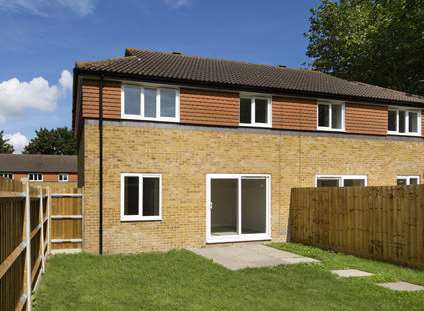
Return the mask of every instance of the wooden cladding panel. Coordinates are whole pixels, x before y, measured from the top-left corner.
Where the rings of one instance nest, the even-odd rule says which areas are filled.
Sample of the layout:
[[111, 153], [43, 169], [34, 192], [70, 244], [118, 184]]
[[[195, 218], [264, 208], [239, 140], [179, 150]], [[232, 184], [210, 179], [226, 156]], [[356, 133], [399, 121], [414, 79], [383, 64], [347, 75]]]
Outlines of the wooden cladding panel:
[[[121, 115], [121, 83], [119, 82], [105, 81], [103, 91], [103, 112], [104, 118], [109, 119], [119, 119]], [[84, 80], [82, 87], [82, 113], [83, 117], [88, 117], [95, 118], [99, 117], [99, 80]]]
[[180, 119], [181, 123], [227, 126], [239, 126], [239, 93], [232, 93], [212, 91], [185, 89], [180, 89]]
[[345, 110], [345, 122], [346, 132], [351, 133], [365, 134], [378, 135], [387, 135], [387, 126], [388, 110], [387, 106], [382, 106], [350, 103], [346, 103]]
[[316, 130], [317, 124], [317, 105], [315, 100], [308, 100], [293, 98], [282, 98], [274, 97], [272, 103], [272, 127], [280, 129], [307, 130]]

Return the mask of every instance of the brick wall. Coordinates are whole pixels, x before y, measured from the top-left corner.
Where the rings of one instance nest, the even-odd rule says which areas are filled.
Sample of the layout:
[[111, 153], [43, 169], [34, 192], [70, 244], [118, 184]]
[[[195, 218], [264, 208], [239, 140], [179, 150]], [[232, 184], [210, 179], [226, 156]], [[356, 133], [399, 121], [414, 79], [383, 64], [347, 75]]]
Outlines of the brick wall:
[[[42, 173], [43, 177], [43, 182], [47, 182], [51, 183], [58, 182], [58, 173]], [[14, 175], [14, 179], [16, 180], [20, 180], [23, 178], [28, 178], [28, 173], [15, 173]], [[73, 182], [74, 183], [78, 182], [78, 175], [76, 174], [68, 174], [69, 176], [69, 182]]]
[[[117, 126], [108, 124], [104, 129], [104, 253], [124, 253], [201, 246], [205, 245], [205, 217], [206, 173], [264, 173], [272, 175], [272, 237], [274, 241], [285, 240], [287, 232], [290, 188], [302, 186], [314, 186], [315, 174], [355, 174], [368, 175], [368, 185], [394, 185], [396, 175], [424, 175], [424, 143], [415, 141], [402, 141], [366, 138], [327, 137], [286, 135], [279, 132], [252, 132], [228, 130], [217, 128], [204, 129], [182, 128], [150, 128]], [[120, 221], [120, 176], [123, 172], [146, 173], [162, 173], [162, 221], [124, 223]], [[98, 252], [98, 126], [85, 124], [84, 136], [85, 144], [84, 156], [85, 168], [83, 249], [87, 251]]]

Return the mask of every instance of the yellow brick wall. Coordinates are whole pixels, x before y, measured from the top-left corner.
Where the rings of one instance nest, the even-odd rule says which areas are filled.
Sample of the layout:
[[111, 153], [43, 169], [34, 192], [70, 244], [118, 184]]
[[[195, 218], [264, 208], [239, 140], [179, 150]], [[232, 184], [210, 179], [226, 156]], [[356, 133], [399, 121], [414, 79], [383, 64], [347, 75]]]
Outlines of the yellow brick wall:
[[[125, 253], [200, 246], [205, 245], [206, 231], [205, 209], [206, 184], [206, 173], [264, 173], [272, 175], [272, 238], [276, 241], [286, 239], [288, 221], [290, 188], [301, 186], [314, 186], [315, 174], [355, 174], [368, 175], [368, 185], [393, 185], [397, 175], [424, 175], [424, 143], [415, 141], [401, 141], [365, 138], [327, 137], [286, 135], [276, 131], [270, 133], [212, 128], [150, 128], [109, 125], [104, 125], [104, 253]], [[162, 173], [162, 221], [140, 222], [120, 222], [120, 173]], [[87, 251], [98, 253], [98, 126], [85, 124], [84, 136], [85, 146], [85, 166], [83, 248]]]

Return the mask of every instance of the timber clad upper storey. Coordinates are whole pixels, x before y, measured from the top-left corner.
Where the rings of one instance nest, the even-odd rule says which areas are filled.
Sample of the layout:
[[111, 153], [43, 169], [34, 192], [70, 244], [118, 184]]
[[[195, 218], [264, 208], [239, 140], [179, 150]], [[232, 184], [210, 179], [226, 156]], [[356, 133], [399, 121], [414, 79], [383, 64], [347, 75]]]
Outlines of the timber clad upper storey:
[[78, 63], [75, 69], [81, 86], [74, 95], [74, 127], [78, 130], [82, 118], [99, 118], [99, 76], [104, 76], [103, 93], [103, 118], [117, 120], [121, 119], [180, 123], [185, 124], [232, 127], [257, 127], [290, 130], [340, 132], [349, 134], [421, 136], [424, 125], [421, 116], [424, 98], [367, 84], [347, 81], [314, 71], [289, 69], [272, 66], [185, 56], [177, 54], [154, 52], [127, 48], [125, 57], [103, 61]]

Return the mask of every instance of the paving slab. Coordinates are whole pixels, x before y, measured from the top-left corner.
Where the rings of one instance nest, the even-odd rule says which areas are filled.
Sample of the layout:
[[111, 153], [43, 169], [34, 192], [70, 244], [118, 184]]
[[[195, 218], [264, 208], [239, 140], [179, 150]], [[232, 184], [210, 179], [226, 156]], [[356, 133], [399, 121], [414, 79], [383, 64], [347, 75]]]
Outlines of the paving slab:
[[405, 291], [409, 292], [420, 291], [424, 291], [424, 286], [416, 285], [411, 283], [400, 281], [396, 282], [380, 283], [379, 283], [376, 285], [398, 291]]
[[353, 277], [363, 277], [372, 276], [373, 274], [371, 273], [355, 269], [343, 269], [341, 270], [331, 270], [331, 272], [339, 276], [340, 277], [346, 277], [344, 278]]
[[253, 244], [255, 245], [246, 245], [228, 246], [216, 247], [194, 248], [188, 249], [197, 254], [212, 260], [217, 263], [231, 270], [237, 270], [247, 268], [265, 267], [281, 265], [286, 265], [304, 263], [315, 263], [319, 262], [318, 260], [302, 256], [263, 245]]

